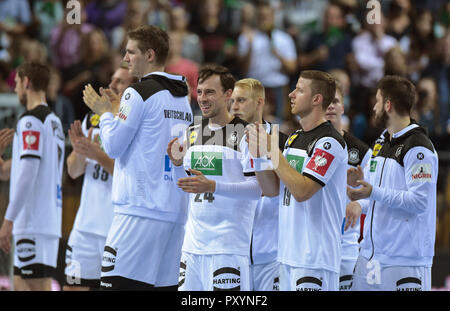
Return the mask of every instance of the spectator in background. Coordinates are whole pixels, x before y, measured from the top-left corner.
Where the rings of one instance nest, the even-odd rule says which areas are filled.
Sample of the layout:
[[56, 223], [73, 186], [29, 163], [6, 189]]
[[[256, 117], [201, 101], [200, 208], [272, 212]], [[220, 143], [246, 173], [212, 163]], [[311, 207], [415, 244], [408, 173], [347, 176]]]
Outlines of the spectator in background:
[[183, 38], [181, 34], [177, 32], [170, 32], [169, 34], [170, 46], [168, 58], [165, 69], [167, 73], [172, 73], [182, 75], [186, 77], [190, 93], [191, 107], [194, 111], [194, 107], [198, 109], [198, 105], [196, 104], [197, 96], [198, 65], [194, 62], [182, 56]]
[[294, 41], [288, 34], [281, 30], [274, 28], [274, 9], [267, 3], [262, 2], [258, 4], [257, 10], [258, 18], [258, 29], [247, 28], [238, 37], [238, 53], [241, 65], [242, 74], [246, 77], [251, 77], [262, 82], [266, 90], [266, 102], [275, 112], [277, 118], [281, 121], [288, 118], [286, 112], [290, 109], [284, 109], [287, 105], [289, 78], [288, 74], [294, 73], [297, 68], [296, 53], [296, 49]]
[[203, 64], [203, 52], [200, 39], [198, 35], [188, 30], [189, 21], [189, 17], [187, 11], [181, 6], [177, 6], [171, 10], [171, 23], [170, 29], [172, 33], [176, 33], [182, 38], [181, 55], [185, 58], [189, 59], [198, 64]]
[[[131, 30], [137, 28], [145, 23], [145, 13], [142, 7], [141, 0], [129, 0], [127, 3], [127, 7], [123, 23], [119, 26], [115, 27], [111, 35], [111, 44], [114, 49], [120, 52], [121, 56], [125, 54], [125, 49], [127, 41], [126, 37], [126, 33]], [[117, 68], [117, 66], [114, 67]]]
[[405, 36], [409, 33], [411, 26], [411, 20], [410, 16], [411, 12], [411, 5], [410, 0], [391, 0], [389, 4], [389, 12], [387, 25], [386, 29], [386, 33], [399, 41]]
[[[88, 33], [94, 29], [93, 25], [85, 23], [87, 17], [84, 10], [81, 11], [81, 24], [69, 24], [64, 17], [59, 24], [52, 29], [50, 36], [50, 43], [52, 59], [52, 63], [54, 66], [62, 71], [63, 82], [67, 80], [65, 71], [71, 66], [80, 62], [80, 44], [82, 35]], [[69, 13], [70, 9], [66, 8], [63, 16], [65, 16]]]
[[385, 75], [395, 75], [400, 76], [406, 78], [408, 77], [408, 68], [407, 64], [406, 55], [398, 45], [395, 45], [386, 52], [384, 59], [385, 64], [384, 69]]
[[346, 23], [343, 8], [331, 2], [330, 2], [325, 11], [323, 20], [324, 20], [323, 30], [321, 32], [313, 34], [309, 40], [304, 52], [299, 54], [299, 65], [302, 70], [307, 69], [311, 69], [325, 71], [336, 68], [339, 69], [345, 69], [348, 55], [352, 52], [351, 47], [351, 35], [345, 31]]
[[12, 92], [13, 90], [7, 82], [8, 77], [10, 72], [10, 67], [8, 63], [2, 60], [0, 60], [0, 93], [3, 93]]
[[64, 18], [64, 9], [63, 5], [61, 1], [55, 0], [39, 0], [34, 2], [33, 7], [33, 11], [34, 17], [38, 27], [37, 37], [46, 47], [49, 52], [50, 50], [50, 37], [52, 29]]
[[111, 41], [112, 32], [115, 27], [119, 26], [123, 23], [127, 9], [127, 2], [124, 0], [94, 0], [89, 2], [86, 6], [87, 22], [97, 27], [103, 31], [107, 38], [110, 43]]
[[29, 3], [27, 0], [2, 0], [0, 3], [0, 33], [3, 32], [14, 34], [25, 34], [27, 26], [31, 23], [31, 11]]
[[146, 20], [147, 25], [154, 25], [166, 30], [169, 29], [170, 23], [170, 12], [172, 8], [171, 3], [167, 0], [147, 0], [148, 6], [145, 12]]
[[50, 81], [47, 93], [47, 102], [56, 115], [60, 118], [62, 125], [64, 134], [67, 135], [71, 125], [74, 121], [74, 111], [72, 103], [68, 97], [63, 94], [62, 89], [62, 80], [60, 72], [54, 67], [50, 67]]
[[64, 83], [63, 88], [64, 94], [72, 100], [75, 116], [75, 120], [81, 120], [89, 110], [82, 100], [82, 92], [85, 85], [90, 83], [95, 90], [98, 90], [100, 86], [108, 85], [110, 78], [113, 73], [113, 64], [108, 54], [109, 46], [106, 38], [103, 32], [99, 29], [95, 29], [84, 35], [81, 40], [80, 62], [70, 67], [67, 71], [68, 80]]
[[437, 92], [437, 87], [435, 82], [431, 77], [426, 77], [419, 80], [417, 84], [417, 90], [418, 98], [417, 103], [413, 106], [412, 117], [422, 126], [427, 129], [429, 135], [432, 140], [435, 141], [436, 136], [442, 134], [441, 128], [439, 124], [439, 112]]
[[332, 69], [327, 72], [332, 76], [332, 77], [336, 79], [339, 85], [339, 90], [342, 96], [342, 103], [344, 108], [344, 112], [340, 118], [340, 123], [342, 130], [349, 132], [350, 120], [347, 114], [350, 107], [350, 93], [351, 81], [349, 76], [347, 72], [343, 70], [339, 69]]

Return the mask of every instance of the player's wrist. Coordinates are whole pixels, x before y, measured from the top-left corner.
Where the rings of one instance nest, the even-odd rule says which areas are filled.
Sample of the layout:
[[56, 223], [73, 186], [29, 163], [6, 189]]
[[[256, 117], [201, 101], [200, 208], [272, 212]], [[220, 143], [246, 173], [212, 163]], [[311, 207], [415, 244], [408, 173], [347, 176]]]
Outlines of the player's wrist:
[[209, 190], [208, 192], [214, 193], [216, 190], [216, 181], [214, 180], [209, 180]]

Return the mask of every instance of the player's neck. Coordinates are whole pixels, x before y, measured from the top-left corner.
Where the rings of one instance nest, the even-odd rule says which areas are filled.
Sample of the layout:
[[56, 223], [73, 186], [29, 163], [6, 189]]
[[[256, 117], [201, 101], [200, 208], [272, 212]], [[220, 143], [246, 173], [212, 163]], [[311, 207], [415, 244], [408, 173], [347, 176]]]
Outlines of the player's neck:
[[326, 119], [323, 113], [322, 114], [316, 113], [311, 112], [311, 113], [307, 115], [307, 116], [300, 119], [300, 123], [302, 127], [303, 131], [307, 132], [315, 128], [326, 121]]
[[330, 121], [335, 129], [343, 136], [344, 136], [344, 132], [342, 128], [341, 121], [342, 120], [338, 119], [336, 120]]
[[33, 109], [42, 104], [42, 103], [46, 103], [46, 97], [44, 92], [28, 92], [27, 97], [27, 103], [26, 107], [28, 111]]
[[141, 78], [153, 72], [164, 72], [165, 67], [162, 65], [149, 64], [147, 68]]
[[395, 115], [397, 116], [391, 116], [387, 130], [392, 138], [393, 134], [397, 133], [404, 129], [405, 128], [410, 125], [411, 121], [410, 116], [401, 116]]
[[227, 111], [224, 112], [219, 114], [218, 114], [215, 116], [210, 118], [209, 120], [209, 124], [212, 125], [218, 125], [222, 127], [231, 122], [231, 120], [235, 117]]

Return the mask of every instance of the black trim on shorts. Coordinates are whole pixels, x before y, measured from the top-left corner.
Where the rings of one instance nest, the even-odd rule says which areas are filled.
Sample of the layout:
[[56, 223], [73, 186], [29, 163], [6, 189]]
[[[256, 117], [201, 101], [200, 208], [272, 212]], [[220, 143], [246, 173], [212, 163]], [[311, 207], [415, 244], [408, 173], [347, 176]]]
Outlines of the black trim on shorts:
[[110, 276], [106, 277], [101, 277], [100, 286], [100, 290], [118, 290], [139, 291], [150, 291], [154, 290], [154, 285], [147, 283], [127, 278], [119, 276]]
[[92, 290], [98, 290], [100, 287], [100, 279], [85, 279], [81, 278], [79, 279], [79, 283], [70, 284], [68, 283], [68, 279], [72, 278], [74, 276], [71, 276], [65, 275], [64, 286], [75, 287], [75, 286], [88, 287]]
[[14, 266], [14, 275], [20, 276], [21, 278], [26, 279], [33, 279], [40, 278], [55, 277], [56, 273], [56, 267], [54, 267], [42, 264], [36, 263], [19, 268], [16, 266]]

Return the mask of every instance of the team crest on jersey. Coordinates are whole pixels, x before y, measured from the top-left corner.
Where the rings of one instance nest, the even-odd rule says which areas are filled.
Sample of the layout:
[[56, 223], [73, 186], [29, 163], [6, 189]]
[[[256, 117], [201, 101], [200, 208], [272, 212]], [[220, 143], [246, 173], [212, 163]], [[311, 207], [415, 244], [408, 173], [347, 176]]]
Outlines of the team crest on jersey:
[[359, 153], [358, 149], [354, 148], [351, 148], [348, 153], [348, 162], [351, 164], [357, 164], [359, 161], [360, 160]]
[[94, 114], [90, 117], [90, 121], [91, 125], [95, 127], [98, 126], [100, 120], [100, 116], [98, 114]]
[[375, 157], [377, 156], [382, 147], [382, 145], [377, 143], [376, 145], [375, 143], [375, 147], [374, 145], [372, 156]]
[[199, 134], [195, 131], [192, 131], [189, 138], [190, 144], [193, 145], [197, 139], [198, 135]]
[[40, 132], [36, 131], [25, 131], [21, 134], [23, 134], [23, 149], [26, 150], [35, 150], [35, 151], [39, 150], [39, 144]]
[[227, 140], [227, 142], [231, 145], [235, 145], [237, 143], [238, 137], [238, 133], [235, 131], [233, 131]]
[[308, 162], [307, 168], [321, 175], [321, 176], [325, 176], [326, 173], [332, 162], [334, 158], [335, 157], [331, 154], [325, 151], [318, 148], [317, 148], [312, 159]]

